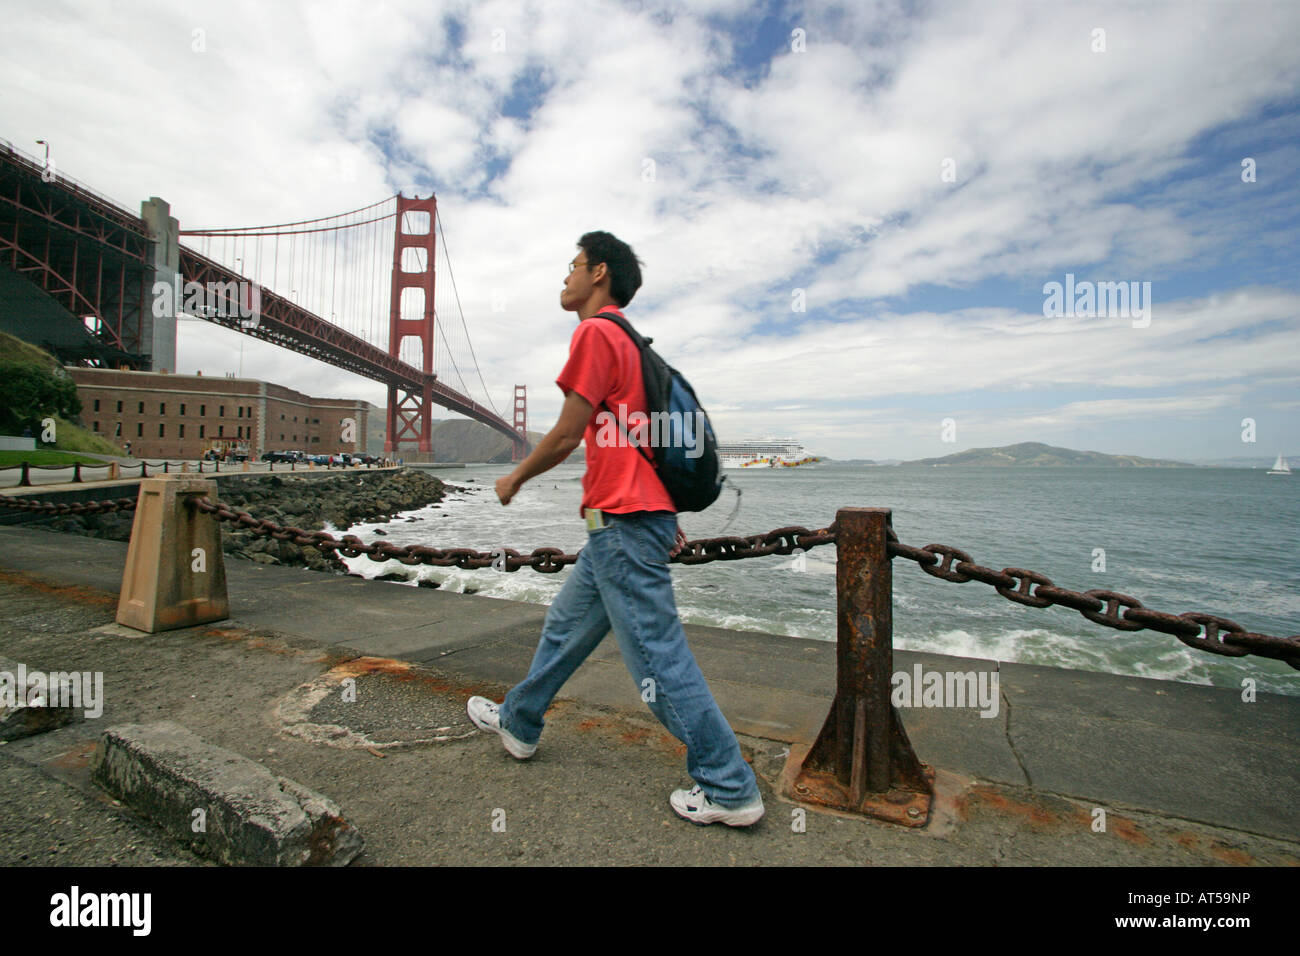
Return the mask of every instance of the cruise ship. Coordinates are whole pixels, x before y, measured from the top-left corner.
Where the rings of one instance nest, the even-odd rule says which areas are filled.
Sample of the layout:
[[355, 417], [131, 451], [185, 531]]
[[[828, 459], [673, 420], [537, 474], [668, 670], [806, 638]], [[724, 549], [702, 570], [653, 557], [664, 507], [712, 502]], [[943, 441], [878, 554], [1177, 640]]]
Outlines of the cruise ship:
[[775, 438], [767, 438], [726, 443], [719, 441], [719, 453], [723, 467], [728, 469], [747, 468], [773, 468], [806, 466], [818, 460], [814, 457], [808, 456], [802, 444], [795, 439]]

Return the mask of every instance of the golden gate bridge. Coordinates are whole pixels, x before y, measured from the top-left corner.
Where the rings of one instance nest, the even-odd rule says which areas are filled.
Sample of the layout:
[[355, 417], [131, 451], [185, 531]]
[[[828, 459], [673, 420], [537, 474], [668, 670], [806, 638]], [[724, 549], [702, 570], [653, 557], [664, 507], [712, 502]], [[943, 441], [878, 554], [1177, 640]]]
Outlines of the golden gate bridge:
[[[392, 196], [364, 207], [319, 218], [257, 226], [180, 229], [167, 204], [155, 196], [143, 204], [140, 216], [0, 139], [0, 263], [42, 289], [85, 325], [103, 348], [86, 363], [174, 370], [176, 313], [208, 321], [306, 355], [388, 385], [385, 452], [408, 447], [430, 454], [431, 409], [438, 404], [510, 436], [516, 461], [527, 453], [526, 388], [516, 384], [509, 421], [493, 403], [473, 349], [435, 197]], [[186, 307], [185, 288], [213, 290], [200, 308]], [[159, 298], [165, 291], [168, 304], [160, 309]]]

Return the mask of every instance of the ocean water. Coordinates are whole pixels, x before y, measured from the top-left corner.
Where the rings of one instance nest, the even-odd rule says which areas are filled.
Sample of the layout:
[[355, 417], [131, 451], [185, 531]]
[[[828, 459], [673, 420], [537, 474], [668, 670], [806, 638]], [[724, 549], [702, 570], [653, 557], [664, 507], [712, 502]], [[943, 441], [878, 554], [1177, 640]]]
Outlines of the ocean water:
[[[1253, 631], [1280, 636], [1300, 634], [1300, 478], [1267, 477], [1263, 470], [1090, 468], [1001, 470], [973, 467], [885, 467], [821, 464], [810, 468], [727, 472], [730, 490], [709, 511], [681, 516], [687, 537], [754, 534], [785, 525], [826, 526], [841, 507], [888, 507], [899, 539], [916, 547], [936, 542], [960, 548], [986, 567], [1028, 567], [1075, 591], [1102, 588], [1134, 596], [1149, 608], [1172, 613], [1200, 611], [1228, 618]], [[934, 578], [906, 559], [894, 559], [894, 646], [915, 650], [1239, 688], [1252, 677], [1260, 690], [1300, 696], [1300, 672], [1283, 663], [1253, 656], [1225, 658], [1187, 647], [1174, 637], [1149, 631], [1123, 632], [1096, 625], [1067, 608], [1032, 609], [1009, 602], [978, 581], [958, 585]], [[441, 505], [404, 513], [389, 524], [358, 524], [347, 530], [369, 541], [381, 526], [392, 543], [528, 551], [545, 545], [576, 551], [587, 538], [579, 513], [582, 466], [565, 464], [531, 481], [507, 508], [499, 505], [492, 486], [511, 466], [476, 466], [433, 473], [468, 490], [450, 493]], [[835, 549], [831, 544], [807, 551], [801, 567], [788, 555], [672, 568], [679, 611], [685, 622], [834, 642], [836, 636]], [[439, 582], [443, 588], [548, 605], [568, 574], [445, 569], [374, 562], [363, 556], [347, 563], [368, 578], [399, 569]], [[1105, 571], [1094, 570], [1095, 549], [1104, 549]]]

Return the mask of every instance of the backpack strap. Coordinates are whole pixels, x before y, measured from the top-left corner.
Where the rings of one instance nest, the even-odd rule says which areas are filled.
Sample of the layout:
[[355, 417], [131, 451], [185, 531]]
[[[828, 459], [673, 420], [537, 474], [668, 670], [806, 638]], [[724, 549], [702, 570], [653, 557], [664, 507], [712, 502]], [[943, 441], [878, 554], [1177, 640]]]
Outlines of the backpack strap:
[[[606, 314], [602, 312], [596, 314], [591, 318], [603, 318], [617, 324], [632, 340], [637, 347], [639, 354], [652, 340], [648, 338], [643, 338], [635, 331], [627, 320], [619, 316]], [[657, 464], [651, 455], [647, 453], [644, 447], [633, 443], [622, 423], [618, 421], [616, 416], [604, 400], [599, 407], [604, 407], [610, 414], [614, 416], [619, 429], [630, 446], [637, 449], [641, 455], [651, 466], [657, 470]], [[643, 377], [643, 391], [644, 389], [644, 375]]]

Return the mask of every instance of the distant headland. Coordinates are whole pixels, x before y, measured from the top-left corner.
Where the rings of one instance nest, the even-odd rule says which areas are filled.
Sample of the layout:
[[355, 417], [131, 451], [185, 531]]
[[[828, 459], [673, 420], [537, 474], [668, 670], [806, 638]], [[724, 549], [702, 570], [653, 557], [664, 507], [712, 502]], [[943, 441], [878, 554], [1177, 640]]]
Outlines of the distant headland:
[[896, 464], [900, 466], [960, 466], [1033, 468], [1038, 467], [1078, 467], [1082, 466], [1187, 468], [1198, 466], [1185, 462], [1145, 458], [1133, 455], [1113, 455], [1092, 451], [1082, 451], [1052, 446], [1038, 442], [1023, 442], [995, 448], [975, 448], [942, 457], [896, 462], [879, 462], [875, 464]]

